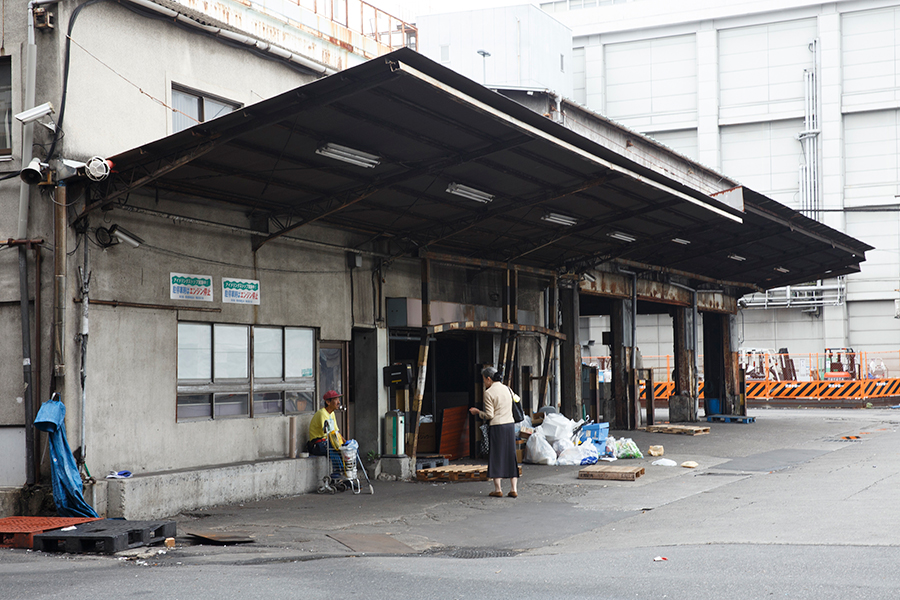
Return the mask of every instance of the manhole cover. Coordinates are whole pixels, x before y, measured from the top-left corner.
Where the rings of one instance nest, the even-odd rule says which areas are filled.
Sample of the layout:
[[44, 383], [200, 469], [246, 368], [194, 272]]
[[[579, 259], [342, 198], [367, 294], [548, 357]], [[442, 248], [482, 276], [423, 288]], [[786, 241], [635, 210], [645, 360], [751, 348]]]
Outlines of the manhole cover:
[[516, 556], [522, 552], [518, 550], [513, 550], [482, 548], [444, 548], [433, 550], [427, 553], [436, 556], [443, 556], [453, 558], [471, 559], [490, 558], [503, 558]]

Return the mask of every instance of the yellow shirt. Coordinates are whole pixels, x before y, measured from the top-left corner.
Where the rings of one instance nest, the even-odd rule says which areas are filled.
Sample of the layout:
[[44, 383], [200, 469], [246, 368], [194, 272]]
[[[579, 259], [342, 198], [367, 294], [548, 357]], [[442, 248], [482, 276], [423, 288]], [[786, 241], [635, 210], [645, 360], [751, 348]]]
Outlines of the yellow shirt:
[[309, 439], [312, 440], [324, 438], [329, 431], [337, 431], [338, 429], [333, 412], [329, 413], [325, 408], [320, 408], [314, 415], [309, 426]]

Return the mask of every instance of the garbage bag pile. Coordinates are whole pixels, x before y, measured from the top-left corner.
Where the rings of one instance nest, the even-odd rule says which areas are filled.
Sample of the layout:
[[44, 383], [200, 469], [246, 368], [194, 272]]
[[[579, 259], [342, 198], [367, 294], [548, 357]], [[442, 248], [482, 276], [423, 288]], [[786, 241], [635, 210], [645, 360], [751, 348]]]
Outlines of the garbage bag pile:
[[643, 454], [631, 438], [623, 438], [617, 439], [611, 436], [607, 437], [605, 444], [601, 441], [594, 442], [590, 439], [578, 439], [578, 434], [585, 421], [573, 421], [558, 413], [545, 414], [543, 422], [534, 428], [530, 419], [526, 417], [522, 429], [529, 432], [525, 447], [524, 462], [535, 464], [554, 465], [591, 465], [601, 460], [615, 460], [621, 458], [643, 458]]

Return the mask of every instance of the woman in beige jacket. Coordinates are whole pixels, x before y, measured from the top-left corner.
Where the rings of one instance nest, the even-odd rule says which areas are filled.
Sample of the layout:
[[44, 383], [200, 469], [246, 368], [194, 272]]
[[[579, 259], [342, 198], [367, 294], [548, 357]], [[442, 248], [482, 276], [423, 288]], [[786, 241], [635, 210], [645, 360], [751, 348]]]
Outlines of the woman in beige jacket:
[[517, 498], [518, 469], [515, 446], [515, 426], [512, 410], [512, 394], [509, 388], [500, 381], [501, 376], [494, 367], [486, 367], [481, 371], [485, 389], [483, 397], [484, 401], [484, 411], [474, 407], [470, 407], [470, 413], [478, 416], [489, 423], [489, 441], [488, 478], [493, 481], [494, 491], [488, 494], [492, 497], [503, 497], [501, 483], [502, 479], [509, 478], [511, 483], [511, 489], [507, 496]]

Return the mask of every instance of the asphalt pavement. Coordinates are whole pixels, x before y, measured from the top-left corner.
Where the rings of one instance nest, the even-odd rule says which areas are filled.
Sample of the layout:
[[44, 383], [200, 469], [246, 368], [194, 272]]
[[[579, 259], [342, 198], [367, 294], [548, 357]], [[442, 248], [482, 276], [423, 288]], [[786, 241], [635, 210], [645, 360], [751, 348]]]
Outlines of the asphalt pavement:
[[[601, 562], [608, 597], [762, 597], [769, 588], [791, 598], [831, 598], [864, 591], [869, 598], [895, 598], [900, 579], [893, 567], [899, 559], [900, 411], [885, 409], [855, 410], [751, 410], [755, 423], [696, 423], [710, 429], [710, 434], [692, 436], [638, 431], [610, 431], [615, 437], [632, 437], [646, 458], [621, 460], [613, 464], [644, 467], [646, 473], [633, 481], [584, 480], [577, 477], [580, 466], [523, 465], [518, 498], [492, 498], [489, 482], [436, 482], [372, 481], [373, 495], [363, 481], [362, 493], [310, 494], [225, 506], [213, 506], [174, 516], [178, 531], [175, 548], [147, 547], [109, 557], [65, 556], [0, 549], [0, 574], [16, 575], [3, 581], [29, 583], [32, 570], [60, 568], [60, 560], [115, 572], [112, 563], [143, 566], [260, 568], [259, 574], [276, 565], [305, 564], [332, 572], [344, 565], [355, 565], [347, 585], [359, 585], [361, 597], [393, 597], [388, 588], [367, 580], [373, 570], [407, 573], [409, 583], [431, 585], [446, 568], [450, 579], [469, 572], [470, 558], [478, 558], [479, 582], [518, 574], [529, 579], [531, 593], [523, 595], [514, 580], [507, 582], [509, 592], [488, 596], [458, 594], [452, 597], [552, 597], [557, 574], [568, 573], [567, 597], [591, 597], [591, 583]], [[646, 450], [656, 444], [679, 466], [654, 466]], [[221, 545], [205, 542], [192, 534], [243, 538], [245, 542]], [[686, 460], [698, 463], [696, 468], [680, 467]], [[423, 592], [420, 597], [451, 597]]]

